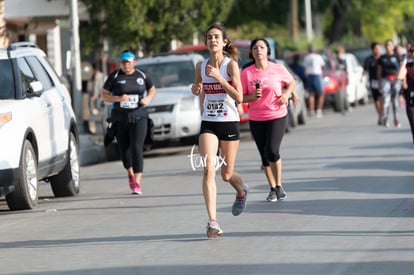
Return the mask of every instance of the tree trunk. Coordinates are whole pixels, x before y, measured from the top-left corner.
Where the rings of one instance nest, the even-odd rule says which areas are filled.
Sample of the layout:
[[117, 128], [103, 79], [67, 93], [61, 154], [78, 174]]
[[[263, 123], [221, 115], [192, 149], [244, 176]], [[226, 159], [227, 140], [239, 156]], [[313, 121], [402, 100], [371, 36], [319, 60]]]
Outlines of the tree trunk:
[[332, 8], [333, 17], [334, 19], [331, 26], [330, 27], [327, 31], [327, 35], [328, 43], [331, 44], [336, 41], [340, 40], [344, 34], [345, 22], [345, 17], [349, 7], [351, 3], [347, 0], [336, 0]]
[[0, 48], [5, 48], [8, 46], [9, 42], [9, 38], [4, 17], [4, 0], [0, 0]]

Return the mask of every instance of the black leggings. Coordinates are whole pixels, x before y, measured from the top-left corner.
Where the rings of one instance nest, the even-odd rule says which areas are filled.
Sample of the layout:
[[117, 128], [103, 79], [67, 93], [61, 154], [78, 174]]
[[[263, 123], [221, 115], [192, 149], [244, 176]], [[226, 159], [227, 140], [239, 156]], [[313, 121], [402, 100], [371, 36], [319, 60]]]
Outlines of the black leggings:
[[286, 126], [286, 115], [285, 117], [272, 120], [268, 121], [249, 121], [250, 129], [255, 142], [260, 154], [263, 166], [269, 166], [269, 162], [277, 162], [280, 158], [280, 154], [279, 152], [281, 143], [285, 132]]
[[410, 97], [410, 92], [407, 90], [404, 91], [404, 95], [406, 102], [406, 112], [408, 120], [410, 124], [410, 125], [413, 141], [414, 144], [414, 102], [410, 102], [410, 100], [413, 100]]
[[127, 169], [131, 167], [133, 168], [134, 173], [143, 173], [143, 153], [144, 141], [146, 136], [148, 123], [147, 118], [140, 118], [134, 123], [118, 122], [116, 128], [116, 138], [119, 145], [121, 158], [123, 163], [123, 166]]

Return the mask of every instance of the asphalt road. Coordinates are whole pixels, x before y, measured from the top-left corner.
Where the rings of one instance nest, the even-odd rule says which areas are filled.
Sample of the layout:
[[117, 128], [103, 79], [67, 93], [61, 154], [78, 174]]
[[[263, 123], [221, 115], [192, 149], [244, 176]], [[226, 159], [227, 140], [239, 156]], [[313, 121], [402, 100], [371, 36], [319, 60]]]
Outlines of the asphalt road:
[[367, 105], [344, 115], [329, 112], [323, 119], [310, 119], [307, 125], [296, 129], [285, 136], [282, 147], [284, 187], [288, 193], [287, 201], [272, 203], [265, 202], [268, 189], [255, 146], [247, 132], [243, 133], [236, 168], [250, 188], [247, 210], [241, 215], [234, 218], [230, 212], [235, 192], [218, 177], [218, 219], [224, 231], [222, 238], [211, 240], [206, 238], [205, 229], [207, 217], [201, 192], [201, 170], [192, 170], [190, 159], [191, 146], [156, 149], [146, 153], [142, 196], [129, 195], [126, 174], [119, 160], [82, 167], [82, 188], [79, 197], [53, 198], [48, 184], [42, 184], [40, 203], [34, 211], [9, 212], [4, 201], [0, 201], [0, 274], [278, 274], [414, 274], [414, 150], [405, 114], [401, 109], [403, 128], [385, 128], [377, 126], [373, 105]]

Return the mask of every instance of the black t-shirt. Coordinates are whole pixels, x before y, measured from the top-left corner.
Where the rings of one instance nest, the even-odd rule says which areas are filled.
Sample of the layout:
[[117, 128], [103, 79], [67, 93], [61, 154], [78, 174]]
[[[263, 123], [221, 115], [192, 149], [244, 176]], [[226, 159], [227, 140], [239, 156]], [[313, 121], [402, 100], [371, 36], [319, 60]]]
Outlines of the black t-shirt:
[[414, 64], [412, 60], [411, 62], [406, 64], [407, 74], [406, 73], [407, 86], [407, 90], [411, 91], [409, 92], [414, 92]]
[[345, 56], [344, 58], [338, 57], [337, 56], [338, 70], [343, 70], [341, 71], [347, 72], [347, 66]]
[[377, 67], [378, 59], [375, 59], [374, 56], [367, 57], [364, 63], [364, 69], [367, 73], [368, 72], [369, 79], [372, 80], [377, 79]]
[[150, 89], [153, 85], [151, 78], [146, 75], [140, 70], [136, 69], [133, 74], [127, 75], [121, 70], [118, 70], [111, 73], [104, 84], [104, 89], [111, 91], [112, 95], [120, 96], [124, 94], [130, 95], [130, 99], [131, 103], [127, 106], [121, 107], [121, 102], [115, 102], [113, 106], [113, 110], [126, 111], [126, 112], [138, 109], [140, 106], [139, 101], [145, 96], [145, 92]]
[[397, 75], [400, 65], [400, 60], [399, 56], [395, 54], [391, 55], [384, 54], [383, 56], [382, 54], [378, 61], [378, 65], [380, 65], [382, 69], [382, 77], [390, 76], [391, 75]]

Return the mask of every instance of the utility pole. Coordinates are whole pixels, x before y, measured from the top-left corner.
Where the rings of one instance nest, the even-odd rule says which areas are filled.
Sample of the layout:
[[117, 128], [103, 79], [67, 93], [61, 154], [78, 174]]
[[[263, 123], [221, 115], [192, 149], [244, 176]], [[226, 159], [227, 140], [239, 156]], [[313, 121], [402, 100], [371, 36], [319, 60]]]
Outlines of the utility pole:
[[311, 1], [312, 0], [303, 0], [305, 1], [305, 5], [306, 23], [306, 30], [307, 38], [308, 42], [311, 42], [313, 39], [312, 21]]
[[6, 23], [4, 17], [5, 13], [4, 6], [4, 0], [0, 0], [0, 46], [1, 48], [5, 48], [9, 45], [9, 41], [8, 32], [6, 27]]
[[[71, 0], [70, 10], [71, 28], [71, 51], [72, 63], [71, 61], [72, 69], [72, 83], [73, 103], [74, 109], [79, 125], [81, 125], [82, 121], [82, 103], [81, 80], [81, 66], [80, 53], [79, 30], [78, 2], [78, 0]], [[83, 127], [79, 127], [80, 131], [82, 131]]]
[[291, 39], [293, 42], [297, 42], [298, 38], [298, 0], [290, 0], [290, 16], [291, 20], [290, 27], [291, 27], [290, 31]]

